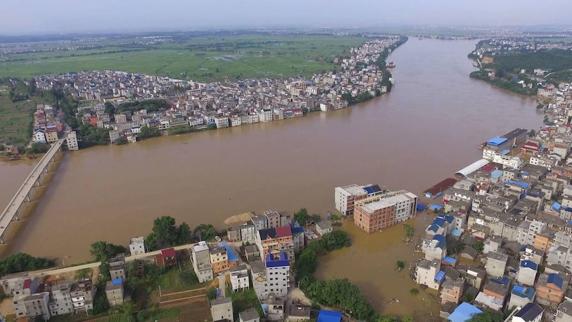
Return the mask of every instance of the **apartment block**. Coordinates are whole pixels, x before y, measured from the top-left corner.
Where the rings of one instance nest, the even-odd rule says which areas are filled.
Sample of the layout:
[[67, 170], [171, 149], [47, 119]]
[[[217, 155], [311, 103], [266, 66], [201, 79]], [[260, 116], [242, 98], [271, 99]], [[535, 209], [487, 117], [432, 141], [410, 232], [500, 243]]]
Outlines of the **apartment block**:
[[390, 227], [398, 223], [407, 220], [416, 214], [417, 196], [409, 192], [403, 191], [398, 191], [378, 195], [363, 199], [355, 203], [354, 216], [354, 222], [357, 227], [369, 233], [376, 232]]
[[360, 200], [364, 198], [370, 197], [381, 193], [382, 189], [377, 185], [365, 185], [361, 186], [359, 185], [354, 184], [335, 188], [335, 207], [341, 214], [349, 216], [353, 215], [354, 209], [354, 205], [355, 201]]

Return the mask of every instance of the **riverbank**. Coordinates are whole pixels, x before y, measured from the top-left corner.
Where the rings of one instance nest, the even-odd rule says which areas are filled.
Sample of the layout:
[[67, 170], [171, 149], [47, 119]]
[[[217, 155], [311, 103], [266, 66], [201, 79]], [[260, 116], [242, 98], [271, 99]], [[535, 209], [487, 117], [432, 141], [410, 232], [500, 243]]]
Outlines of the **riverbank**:
[[471, 72], [469, 76], [470, 78], [480, 80], [499, 88], [510, 91], [516, 94], [528, 96], [532, 97], [537, 94], [537, 89], [527, 88], [529, 87], [523, 87], [519, 84], [515, 84], [509, 81], [504, 80], [496, 78], [490, 78], [487, 71], [482, 70]]

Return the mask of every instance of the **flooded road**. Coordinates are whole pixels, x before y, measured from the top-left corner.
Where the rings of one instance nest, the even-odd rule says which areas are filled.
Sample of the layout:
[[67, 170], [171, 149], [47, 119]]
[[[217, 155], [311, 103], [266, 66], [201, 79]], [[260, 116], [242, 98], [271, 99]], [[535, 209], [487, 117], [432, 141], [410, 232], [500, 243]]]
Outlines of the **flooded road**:
[[[410, 40], [390, 57], [398, 65], [393, 74], [397, 83], [391, 94], [345, 110], [326, 113], [313, 113], [305, 118], [170, 137], [165, 137], [123, 146], [102, 146], [66, 154], [48, 189], [10, 246], [12, 251], [24, 251], [34, 255], [65, 258], [67, 263], [85, 261], [89, 256], [89, 245], [97, 239], [126, 244], [130, 237], [148, 233], [155, 216], [170, 215], [193, 226], [202, 223], [212, 223], [220, 227], [226, 217], [242, 212], [272, 208], [290, 211], [304, 207], [315, 213], [333, 209], [333, 187], [353, 183], [378, 183], [391, 188], [407, 189], [417, 193], [479, 158], [478, 145], [487, 138], [518, 127], [537, 128], [543, 119], [536, 111], [534, 101], [510, 94], [468, 77], [473, 68], [466, 56], [474, 47], [474, 41]], [[0, 168], [1, 180], [0, 201], [7, 201], [26, 175], [26, 170], [1, 163]]]

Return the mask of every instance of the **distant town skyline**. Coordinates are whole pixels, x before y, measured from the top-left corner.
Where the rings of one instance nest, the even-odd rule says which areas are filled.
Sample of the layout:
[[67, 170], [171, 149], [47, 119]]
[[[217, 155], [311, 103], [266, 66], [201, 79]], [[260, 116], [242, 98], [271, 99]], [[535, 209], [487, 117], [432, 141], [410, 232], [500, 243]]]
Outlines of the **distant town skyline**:
[[65, 33], [128, 32], [186, 30], [216, 28], [283, 27], [376, 27], [390, 25], [482, 26], [533, 25], [570, 25], [569, 14], [572, 10], [572, 0], [551, 0], [540, 2], [533, 0], [474, 1], [442, 0], [371, 1], [367, 0], [344, 1], [340, 0], [295, 0], [283, 1], [243, 0], [239, 2], [230, 0], [201, 1], [151, 0], [130, 0], [114, 1], [110, 0], [88, 1], [60, 0], [4, 0], [0, 17], [0, 35], [17, 35]]

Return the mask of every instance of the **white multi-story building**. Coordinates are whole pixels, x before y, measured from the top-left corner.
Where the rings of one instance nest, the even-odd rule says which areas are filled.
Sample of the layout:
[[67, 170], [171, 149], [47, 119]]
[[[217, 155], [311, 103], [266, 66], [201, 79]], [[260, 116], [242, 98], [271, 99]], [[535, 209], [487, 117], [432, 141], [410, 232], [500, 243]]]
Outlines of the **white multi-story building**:
[[51, 298], [49, 304], [50, 315], [54, 316], [74, 313], [73, 312], [73, 305], [71, 297], [71, 287], [70, 283], [64, 283], [66, 282], [53, 285], [51, 289]]
[[210, 255], [210, 251], [208, 245], [203, 241], [202, 241], [192, 247], [192, 260], [193, 268], [198, 279], [202, 283], [213, 279], [213, 273], [211, 263]]
[[366, 185], [362, 186], [355, 184], [348, 185], [335, 188], [335, 207], [341, 214], [346, 215], [353, 215], [355, 201], [361, 199], [379, 194], [383, 191], [376, 185]]
[[33, 135], [33, 139], [32, 139], [34, 143], [40, 143], [44, 144], [47, 143], [45, 134], [43, 131], [39, 130], [37, 131], [35, 131]]
[[241, 266], [235, 268], [230, 271], [230, 276], [231, 284], [233, 291], [239, 291], [250, 288], [249, 287], [250, 281], [247, 267], [245, 265], [241, 265]]
[[66, 142], [68, 150], [73, 151], [79, 150], [78, 142], [77, 138], [76, 131], [70, 131], [66, 136]]
[[225, 128], [229, 127], [229, 121], [228, 117], [216, 117], [214, 120], [217, 128]]
[[132, 255], [137, 255], [144, 254], [145, 252], [144, 237], [133, 237], [135, 238], [131, 238], [129, 245], [130, 253]]
[[273, 113], [272, 109], [262, 109], [258, 111], [258, 117], [260, 122], [269, 122], [273, 121]]
[[270, 256], [266, 259], [264, 263], [258, 261], [251, 263], [251, 272], [254, 290], [260, 300], [268, 299], [271, 295], [279, 297], [283, 297], [287, 295], [290, 282], [289, 276], [290, 272], [290, 265], [286, 253], [281, 252], [279, 258], [274, 258]]
[[416, 265], [416, 280], [417, 284], [424, 285], [432, 289], [439, 290], [440, 284], [436, 279], [437, 274], [440, 269], [440, 261], [436, 260], [430, 261], [423, 259]]

